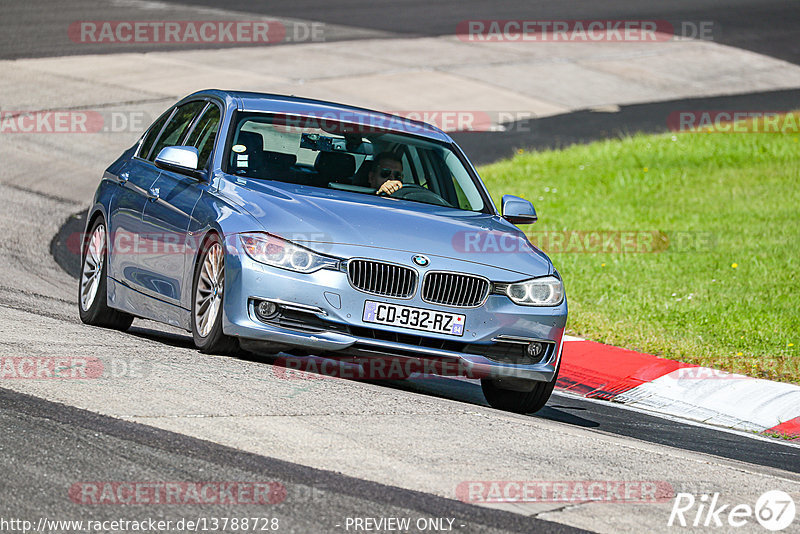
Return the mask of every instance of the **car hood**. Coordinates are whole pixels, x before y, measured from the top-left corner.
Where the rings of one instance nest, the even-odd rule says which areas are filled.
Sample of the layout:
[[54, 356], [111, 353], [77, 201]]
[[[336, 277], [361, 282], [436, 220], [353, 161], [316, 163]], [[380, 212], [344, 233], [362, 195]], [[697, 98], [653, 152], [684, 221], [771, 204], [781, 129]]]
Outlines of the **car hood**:
[[398, 251], [442, 257], [499, 268], [530, 276], [542, 276], [553, 272], [552, 264], [545, 254], [533, 246], [519, 229], [498, 216], [465, 211], [371, 195], [270, 181], [248, 180], [244, 184], [223, 180], [219, 191], [249, 212], [262, 226], [261, 230], [280, 236], [322, 253], [336, 254], [337, 249], [351, 252], [357, 247]]

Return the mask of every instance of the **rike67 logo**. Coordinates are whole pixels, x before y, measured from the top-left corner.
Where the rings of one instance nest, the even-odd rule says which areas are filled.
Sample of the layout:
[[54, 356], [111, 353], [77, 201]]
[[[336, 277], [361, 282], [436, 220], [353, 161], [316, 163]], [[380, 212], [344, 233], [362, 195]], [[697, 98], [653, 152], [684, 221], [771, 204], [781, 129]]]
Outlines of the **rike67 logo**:
[[754, 518], [762, 527], [770, 531], [781, 531], [793, 524], [796, 513], [796, 507], [793, 498], [785, 492], [778, 490], [766, 491], [759, 497], [753, 507], [748, 504], [733, 504], [720, 502], [720, 493], [703, 494], [698, 497], [690, 493], [677, 493], [668, 522], [668, 526], [689, 527], [723, 527], [727, 529], [731, 527], [738, 528], [751, 524]]

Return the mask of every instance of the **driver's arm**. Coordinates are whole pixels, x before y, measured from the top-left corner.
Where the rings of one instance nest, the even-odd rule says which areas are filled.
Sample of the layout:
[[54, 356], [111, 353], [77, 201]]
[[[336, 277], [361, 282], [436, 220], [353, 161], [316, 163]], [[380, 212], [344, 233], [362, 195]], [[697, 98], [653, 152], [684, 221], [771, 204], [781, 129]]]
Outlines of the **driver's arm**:
[[382, 184], [378, 190], [376, 194], [385, 194], [390, 195], [403, 187], [403, 183], [398, 180], [388, 180]]

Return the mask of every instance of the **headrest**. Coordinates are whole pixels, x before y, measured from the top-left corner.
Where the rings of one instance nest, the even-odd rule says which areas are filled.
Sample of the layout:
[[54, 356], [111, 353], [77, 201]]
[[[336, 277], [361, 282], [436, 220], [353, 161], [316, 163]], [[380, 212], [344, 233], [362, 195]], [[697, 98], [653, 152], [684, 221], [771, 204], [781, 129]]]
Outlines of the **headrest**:
[[248, 152], [251, 152], [255, 150], [262, 151], [264, 147], [262, 135], [255, 132], [244, 131], [240, 131], [238, 137], [237, 143], [245, 146]]
[[264, 151], [264, 160], [267, 165], [283, 167], [288, 168], [295, 164], [297, 159], [296, 155], [270, 151]]
[[337, 179], [352, 176], [355, 172], [355, 159], [351, 154], [331, 152], [320, 152], [315, 161], [314, 167], [320, 173], [333, 179]]

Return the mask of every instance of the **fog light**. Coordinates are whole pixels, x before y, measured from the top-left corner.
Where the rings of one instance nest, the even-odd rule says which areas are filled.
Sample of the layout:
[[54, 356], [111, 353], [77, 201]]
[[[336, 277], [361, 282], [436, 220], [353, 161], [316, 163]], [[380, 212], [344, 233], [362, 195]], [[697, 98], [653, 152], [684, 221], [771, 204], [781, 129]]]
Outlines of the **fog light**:
[[262, 321], [267, 321], [275, 318], [278, 313], [278, 307], [275, 303], [268, 301], [259, 301], [256, 305], [255, 310], [256, 316]]
[[531, 342], [527, 347], [527, 354], [532, 357], [535, 358], [541, 357], [543, 355], [545, 347], [544, 344], [537, 342]]

